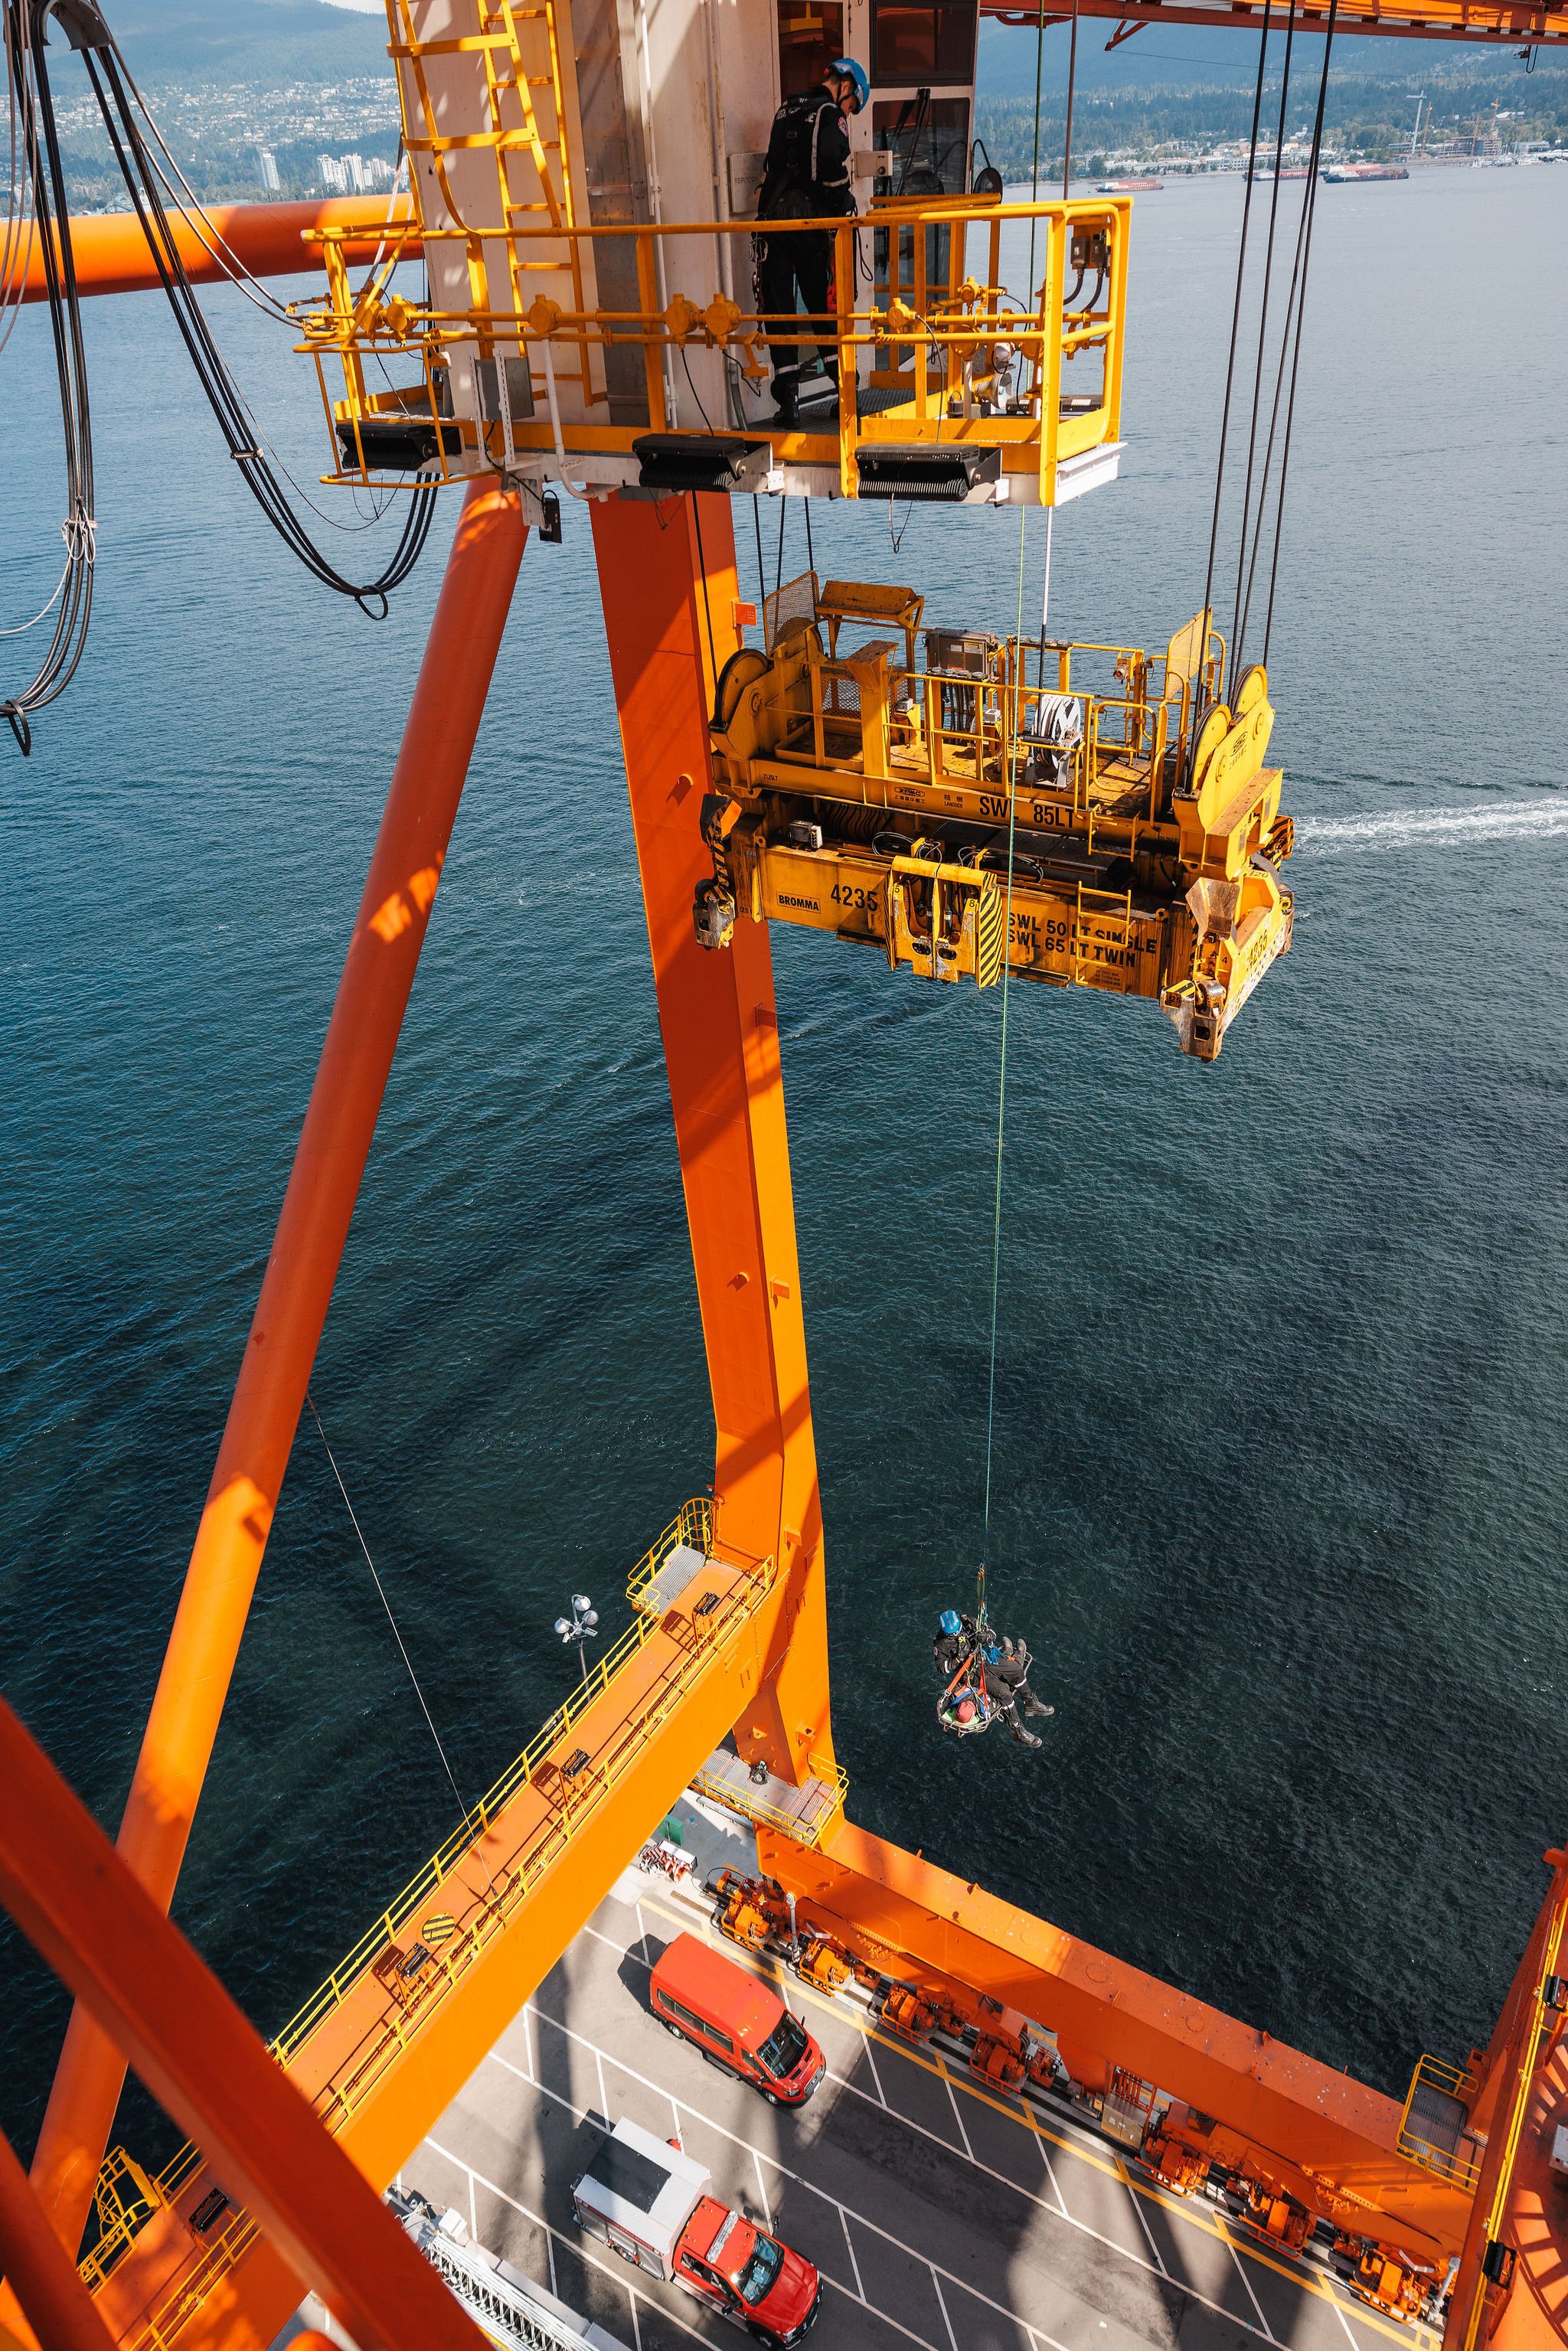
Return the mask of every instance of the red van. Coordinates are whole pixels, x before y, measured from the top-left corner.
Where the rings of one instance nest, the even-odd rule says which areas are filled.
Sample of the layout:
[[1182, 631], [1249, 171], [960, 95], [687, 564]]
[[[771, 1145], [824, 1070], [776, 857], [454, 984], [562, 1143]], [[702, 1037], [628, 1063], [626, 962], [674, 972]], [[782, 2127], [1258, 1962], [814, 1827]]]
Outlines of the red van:
[[800, 2105], [814, 2092], [827, 2070], [823, 2053], [804, 2025], [764, 1983], [690, 1933], [682, 1933], [667, 1947], [652, 1970], [653, 2011], [667, 2029], [757, 2087], [774, 2105]]

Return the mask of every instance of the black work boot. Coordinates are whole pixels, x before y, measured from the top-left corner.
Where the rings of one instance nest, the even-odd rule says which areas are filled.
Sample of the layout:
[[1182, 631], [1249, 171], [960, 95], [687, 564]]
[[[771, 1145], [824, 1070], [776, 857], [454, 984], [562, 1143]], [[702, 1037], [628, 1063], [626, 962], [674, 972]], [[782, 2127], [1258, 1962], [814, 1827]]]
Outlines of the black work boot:
[[1042, 1743], [1040, 1737], [1024, 1727], [1012, 1707], [1004, 1709], [1004, 1719], [1014, 1741], [1032, 1749], [1039, 1749]]
[[1054, 1715], [1054, 1707], [1042, 1702], [1025, 1684], [1018, 1692], [1018, 1701], [1024, 1715], [1047, 1718]]

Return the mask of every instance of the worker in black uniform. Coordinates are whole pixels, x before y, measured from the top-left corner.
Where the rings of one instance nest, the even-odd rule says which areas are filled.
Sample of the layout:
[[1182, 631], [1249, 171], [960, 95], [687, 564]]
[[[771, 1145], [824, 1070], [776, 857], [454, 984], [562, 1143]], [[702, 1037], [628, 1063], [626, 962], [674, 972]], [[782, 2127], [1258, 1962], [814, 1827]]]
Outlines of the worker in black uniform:
[[1042, 1743], [1039, 1736], [1027, 1729], [1019, 1715], [1050, 1717], [1055, 1708], [1041, 1702], [1029, 1687], [1028, 1675], [1031, 1661], [1030, 1651], [1021, 1640], [1016, 1643], [1004, 1636], [999, 1641], [988, 1644], [983, 1652], [985, 1690], [1016, 1742], [1036, 1749]]
[[[819, 86], [785, 100], [774, 118], [758, 202], [758, 221], [844, 217], [855, 212], [849, 164], [850, 149], [845, 117], [860, 112], [869, 95], [869, 79], [861, 65], [842, 57], [832, 63]], [[772, 387], [780, 420], [795, 423], [804, 347], [812, 340], [777, 321], [797, 315], [797, 288], [805, 313], [820, 318], [833, 311], [833, 240], [828, 233], [762, 234], [758, 241], [758, 295], [761, 313], [776, 320], [767, 330], [774, 357]], [[830, 342], [816, 345], [828, 378], [837, 383], [837, 349]]]
[[979, 1654], [985, 1695], [1017, 1742], [1034, 1749], [1042, 1744], [1040, 1736], [1026, 1729], [1019, 1714], [1043, 1718], [1052, 1716], [1055, 1708], [1040, 1701], [1029, 1686], [1028, 1676], [1031, 1660], [1027, 1646], [980, 1627], [973, 1616], [949, 1609], [942, 1611], [933, 1648], [935, 1664], [949, 1683], [967, 1656]]

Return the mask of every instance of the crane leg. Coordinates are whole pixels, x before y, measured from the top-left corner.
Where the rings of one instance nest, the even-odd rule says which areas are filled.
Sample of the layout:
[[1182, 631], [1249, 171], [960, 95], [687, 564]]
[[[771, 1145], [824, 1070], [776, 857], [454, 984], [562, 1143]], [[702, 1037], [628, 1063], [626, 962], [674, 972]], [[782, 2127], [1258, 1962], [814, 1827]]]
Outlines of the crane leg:
[[711, 788], [708, 734], [716, 674], [740, 642], [734, 621], [736, 563], [729, 499], [703, 494], [664, 503], [614, 499], [593, 507], [592, 525], [716, 1424], [715, 1491], [719, 1531], [758, 1556], [777, 1556], [793, 1585], [765, 1682], [735, 1729], [741, 1753], [795, 1783], [831, 1761], [821, 1528], [772, 971], [767, 925], [741, 920], [727, 948], [705, 951], [693, 928], [693, 896], [713, 868], [697, 821], [703, 793]]
[[[169, 1908], [215, 1736], [332, 1290], [507, 618], [527, 533], [518, 500], [486, 482], [469, 490], [458, 526], [225, 1431], [120, 1827], [118, 1851], [162, 1909]], [[124, 2078], [124, 2056], [79, 2004], [73, 2011], [32, 2166], [32, 2181], [58, 2236], [74, 2257], [81, 2239]]]

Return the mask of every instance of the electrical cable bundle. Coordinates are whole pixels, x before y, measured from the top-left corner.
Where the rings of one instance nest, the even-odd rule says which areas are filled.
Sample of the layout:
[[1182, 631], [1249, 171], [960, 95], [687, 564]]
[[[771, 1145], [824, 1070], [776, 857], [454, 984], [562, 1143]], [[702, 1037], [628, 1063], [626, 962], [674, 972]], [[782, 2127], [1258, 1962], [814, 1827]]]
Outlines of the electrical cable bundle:
[[435, 490], [429, 483], [415, 486], [398, 542], [387, 566], [374, 580], [358, 586], [343, 576], [315, 544], [295, 514], [277, 474], [256, 440], [241, 394], [215, 343], [186, 272], [152, 160], [139, 128], [117, 47], [105, 27], [103, 39], [84, 51], [84, 62], [116, 158], [183, 340], [233, 459], [269, 522], [314, 578], [379, 618], [384, 617], [389, 595], [408, 577], [423, 549], [434, 517]]
[[65, 182], [46, 60], [47, 6], [26, 0], [5, 0], [5, 37], [11, 118], [11, 177], [0, 297], [8, 308], [20, 302], [31, 245], [39, 249], [47, 295], [57, 378], [66, 467], [65, 565], [53, 596], [33, 621], [5, 634], [24, 634], [55, 611], [53, 639], [29, 685], [0, 703], [0, 706], [24, 758], [31, 749], [31, 716], [62, 694], [82, 658], [92, 601], [96, 521], [89, 388]]
[[[54, 642], [32, 684], [0, 706], [25, 757], [31, 748], [29, 714], [61, 694], [82, 657], [91, 601], [95, 524], [88, 384], [64, 172], [58, 149], [46, 52], [47, 20], [56, 16], [83, 60], [107, 134], [181, 334], [234, 462], [274, 529], [318, 582], [352, 600], [373, 619], [385, 617], [390, 594], [408, 578], [425, 546], [434, 516], [435, 485], [416, 475], [402, 528], [389, 561], [376, 579], [359, 585], [342, 574], [316, 544], [295, 512], [196, 299], [165, 204], [176, 183], [191, 201], [190, 225], [232, 281], [270, 315], [287, 324], [289, 313], [251, 278], [196, 204], [146, 107], [95, 0], [4, 0], [12, 147], [10, 198], [0, 262], [0, 311], [20, 299], [30, 229], [41, 247], [58, 372], [67, 461], [66, 569], [54, 596], [30, 627], [58, 602]], [[154, 146], [144, 138], [137, 112], [145, 119]]]

